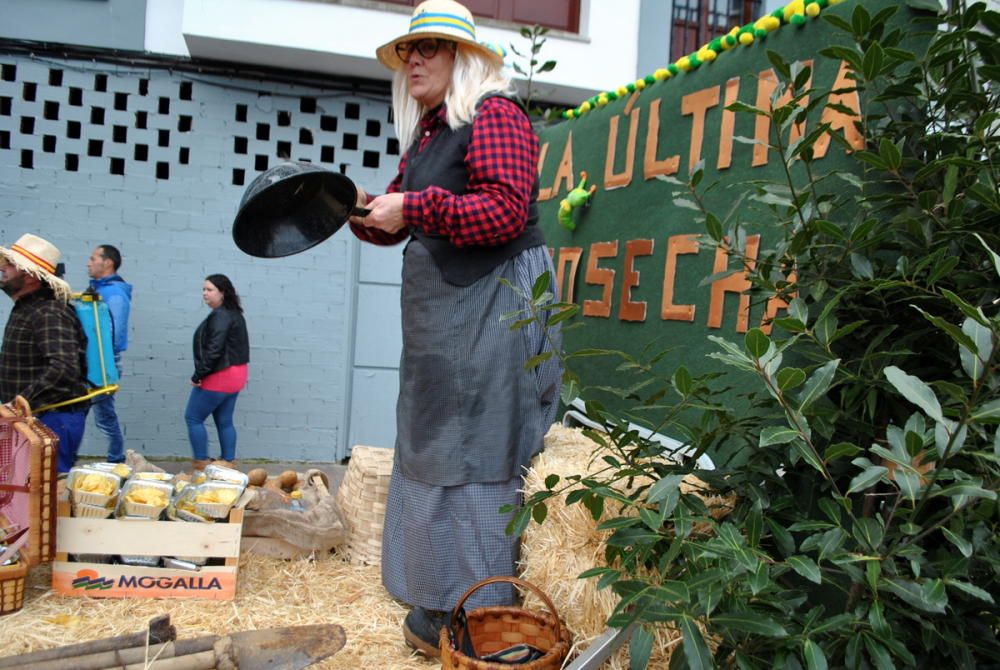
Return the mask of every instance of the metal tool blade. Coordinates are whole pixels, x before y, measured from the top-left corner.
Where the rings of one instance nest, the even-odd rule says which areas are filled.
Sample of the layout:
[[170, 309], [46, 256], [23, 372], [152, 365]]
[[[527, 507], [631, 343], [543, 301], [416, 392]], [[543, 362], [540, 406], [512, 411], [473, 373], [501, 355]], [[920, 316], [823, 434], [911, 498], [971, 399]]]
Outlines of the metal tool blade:
[[334, 624], [316, 624], [295, 626], [233, 633], [228, 636], [232, 639], [234, 653], [240, 670], [299, 670], [331, 656], [342, 648], [346, 640], [343, 628]]

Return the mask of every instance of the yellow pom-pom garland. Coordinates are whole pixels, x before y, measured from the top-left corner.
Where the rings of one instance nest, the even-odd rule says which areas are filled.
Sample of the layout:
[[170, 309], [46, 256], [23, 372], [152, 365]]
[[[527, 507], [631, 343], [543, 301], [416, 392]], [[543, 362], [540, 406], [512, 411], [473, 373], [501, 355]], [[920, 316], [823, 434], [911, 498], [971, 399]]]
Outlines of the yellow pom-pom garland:
[[637, 91], [642, 91], [649, 86], [669, 79], [683, 72], [689, 72], [704, 63], [712, 63], [721, 53], [739, 46], [748, 46], [786, 24], [801, 26], [810, 18], [818, 17], [825, 7], [838, 4], [843, 0], [791, 0], [786, 6], [743, 26], [734, 26], [724, 35], [716, 38], [693, 52], [662, 68], [655, 70], [652, 74], [611, 91], [603, 92], [585, 101], [575, 109], [564, 112], [563, 117], [569, 119], [579, 118], [595, 108], [601, 108], [613, 101]]

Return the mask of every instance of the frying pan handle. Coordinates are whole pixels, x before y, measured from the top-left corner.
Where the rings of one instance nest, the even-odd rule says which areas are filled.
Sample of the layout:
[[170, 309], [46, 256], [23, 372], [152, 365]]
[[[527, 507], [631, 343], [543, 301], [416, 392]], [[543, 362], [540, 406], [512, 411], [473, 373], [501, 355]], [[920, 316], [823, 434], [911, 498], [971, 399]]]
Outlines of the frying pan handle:
[[359, 207], [354, 207], [351, 211], [350, 216], [364, 217], [371, 213], [370, 209]]

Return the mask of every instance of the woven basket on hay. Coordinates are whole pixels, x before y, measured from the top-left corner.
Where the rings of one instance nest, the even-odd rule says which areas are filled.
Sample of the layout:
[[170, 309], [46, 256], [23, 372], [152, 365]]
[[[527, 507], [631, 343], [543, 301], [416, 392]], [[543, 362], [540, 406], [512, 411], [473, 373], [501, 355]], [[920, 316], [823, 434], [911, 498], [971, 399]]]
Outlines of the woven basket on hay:
[[0, 566], [0, 615], [10, 614], [21, 609], [24, 599], [26, 577], [28, 573], [28, 564], [23, 560], [12, 565], [6, 566]]
[[[606, 622], [619, 600], [611, 589], [598, 590], [596, 579], [578, 579], [578, 575], [589, 569], [605, 566], [605, 541], [612, 531], [599, 531], [588, 509], [580, 504], [565, 506], [562, 496], [547, 500], [548, 514], [543, 524], [530, 524], [524, 534], [521, 548], [520, 575], [547, 593], [564, 618], [578, 648], [584, 648], [606, 629]], [[601, 456], [607, 453], [602, 447], [584, 435], [581, 429], [553, 425], [545, 438], [545, 450], [534, 459], [525, 477], [524, 497], [546, 490], [544, 482], [549, 474], [562, 476], [591, 474], [606, 466]], [[649, 667], [666, 667], [672, 650], [682, 639], [679, 631], [659, 626], [655, 632], [653, 653]], [[716, 496], [702, 496], [714, 517], [721, 518], [731, 511], [734, 500]], [[611, 670], [629, 668], [626, 650], [620, 650], [606, 665]], [[681, 484], [682, 492], [699, 494], [704, 489], [697, 478], [691, 477]], [[608, 501], [605, 508], [605, 517], [622, 511]], [[635, 481], [636, 486], [650, 483]]]
[[336, 497], [347, 531], [347, 538], [343, 546], [343, 552], [352, 564], [380, 565], [381, 560], [382, 536], [394, 453], [392, 449], [364, 446], [354, 446], [345, 475], [337, 491]]
[[[456, 629], [457, 614], [471, 595], [481, 587], [494, 583], [511, 583], [533, 594], [544, 603], [545, 611], [533, 610], [512, 606], [498, 606], [482, 607], [468, 612], [464, 630], [454, 632], [457, 639], [451, 639], [447, 628], [442, 628], [439, 642], [443, 670], [498, 670], [515, 667], [525, 670], [556, 670], [561, 667], [570, 647], [571, 638], [569, 632], [560, 620], [555, 606], [543, 592], [530, 583], [511, 577], [493, 577], [479, 581], [468, 589], [455, 605], [451, 618], [451, 629]], [[462, 638], [468, 635], [478, 656], [486, 656], [517, 645], [529, 645], [545, 654], [532, 661], [510, 665], [492, 662], [466, 655], [462, 650]]]

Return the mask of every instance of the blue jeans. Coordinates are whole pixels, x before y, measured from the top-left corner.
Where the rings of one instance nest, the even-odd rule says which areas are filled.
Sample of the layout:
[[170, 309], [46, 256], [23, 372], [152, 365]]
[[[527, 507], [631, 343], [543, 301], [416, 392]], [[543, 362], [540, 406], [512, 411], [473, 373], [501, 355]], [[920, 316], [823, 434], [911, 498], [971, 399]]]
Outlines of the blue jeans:
[[110, 394], [93, 399], [91, 406], [94, 413], [96, 426], [108, 439], [107, 461], [114, 463], [120, 463], [125, 461], [124, 444], [124, 438], [118, 420], [115, 408], [114, 395]]
[[59, 473], [66, 473], [74, 466], [83, 435], [86, 423], [87, 411], [49, 411], [39, 416], [39, 420], [56, 434], [59, 440], [58, 450], [57, 467]]
[[185, 413], [185, 419], [194, 460], [208, 460], [208, 436], [204, 423], [208, 416], [212, 415], [216, 426], [223, 460], [231, 461], [235, 460], [236, 444], [236, 432], [233, 422], [233, 416], [237, 398], [239, 393], [228, 393], [208, 391], [195, 387], [191, 392]]

